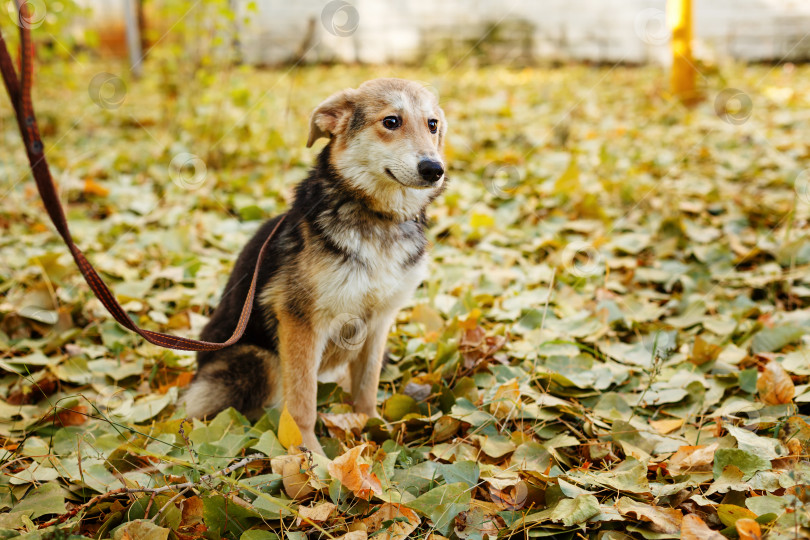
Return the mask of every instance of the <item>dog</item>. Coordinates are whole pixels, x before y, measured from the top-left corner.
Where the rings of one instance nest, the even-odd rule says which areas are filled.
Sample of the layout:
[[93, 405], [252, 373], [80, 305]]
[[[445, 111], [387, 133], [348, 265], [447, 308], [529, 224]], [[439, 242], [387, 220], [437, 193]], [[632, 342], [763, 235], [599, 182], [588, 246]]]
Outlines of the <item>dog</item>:
[[[446, 180], [443, 152], [447, 120], [434, 95], [419, 83], [386, 77], [365, 82], [357, 88], [341, 91], [324, 100], [312, 114], [307, 148], [324, 136], [329, 139], [308, 176], [295, 189], [294, 200], [263, 259], [252, 313], [241, 341], [224, 349], [197, 353], [198, 369], [183, 399], [188, 416], [209, 417], [229, 407], [255, 418], [266, 408], [286, 406], [302, 433], [302, 443], [307, 449], [324, 453], [315, 435], [317, 381], [340, 381], [350, 390], [355, 411], [377, 418], [377, 390], [388, 333], [396, 315], [427, 274], [426, 208], [445, 190]], [[200, 336], [207, 341], [225, 341], [235, 329], [260, 248], [281, 217], [265, 222], [239, 255], [219, 303]]]

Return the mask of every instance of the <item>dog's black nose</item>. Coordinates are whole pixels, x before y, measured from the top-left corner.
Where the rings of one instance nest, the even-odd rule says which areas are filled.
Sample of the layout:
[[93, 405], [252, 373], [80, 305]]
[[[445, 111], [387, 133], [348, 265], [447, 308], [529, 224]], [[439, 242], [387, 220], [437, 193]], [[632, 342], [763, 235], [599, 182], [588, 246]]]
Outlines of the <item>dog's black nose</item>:
[[440, 162], [428, 159], [424, 159], [418, 163], [418, 171], [421, 177], [428, 182], [435, 183], [443, 176], [444, 170]]

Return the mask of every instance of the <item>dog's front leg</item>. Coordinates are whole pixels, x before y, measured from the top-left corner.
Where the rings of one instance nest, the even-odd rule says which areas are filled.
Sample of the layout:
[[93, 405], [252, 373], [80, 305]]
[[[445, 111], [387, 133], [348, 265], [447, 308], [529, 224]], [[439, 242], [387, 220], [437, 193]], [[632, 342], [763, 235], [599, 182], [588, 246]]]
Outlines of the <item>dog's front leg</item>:
[[388, 333], [393, 320], [393, 314], [386, 314], [373, 321], [368, 327], [367, 337], [358, 356], [350, 366], [351, 380], [351, 388], [355, 411], [367, 414], [371, 418], [379, 418], [376, 407], [382, 360], [384, 355]]
[[314, 430], [317, 414], [316, 408], [317, 398], [317, 378], [325, 341], [324, 337], [313, 327], [312, 322], [303, 321], [296, 317], [287, 313], [280, 313], [279, 318], [279, 349], [281, 360], [283, 382], [284, 400], [285, 405], [301, 431], [304, 445], [307, 449], [323, 454], [323, 450], [315, 435]]

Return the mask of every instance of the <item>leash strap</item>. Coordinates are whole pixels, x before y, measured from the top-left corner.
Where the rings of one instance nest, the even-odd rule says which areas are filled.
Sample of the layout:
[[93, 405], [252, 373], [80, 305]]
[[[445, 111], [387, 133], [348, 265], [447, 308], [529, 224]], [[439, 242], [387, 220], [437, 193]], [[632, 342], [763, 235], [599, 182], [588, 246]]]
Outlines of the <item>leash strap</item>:
[[272, 240], [287, 216], [282, 216], [261, 247], [247, 295], [235, 330], [228, 340], [221, 343], [201, 341], [143, 329], [133, 322], [94, 268], [74, 242], [46, 160], [32, 104], [31, 93], [33, 73], [33, 46], [29, 26], [27, 0], [17, 0], [19, 19], [21, 52], [20, 57], [20, 77], [19, 81], [1, 31], [0, 36], [0, 69], [5, 86], [11, 101], [26, 150], [32, 173], [45, 208], [57, 231], [69, 249], [78, 267], [90, 288], [117, 322], [126, 328], [138, 334], [151, 343], [165, 348], [192, 351], [210, 351], [222, 349], [237, 342], [244, 334], [253, 306], [261, 263]]

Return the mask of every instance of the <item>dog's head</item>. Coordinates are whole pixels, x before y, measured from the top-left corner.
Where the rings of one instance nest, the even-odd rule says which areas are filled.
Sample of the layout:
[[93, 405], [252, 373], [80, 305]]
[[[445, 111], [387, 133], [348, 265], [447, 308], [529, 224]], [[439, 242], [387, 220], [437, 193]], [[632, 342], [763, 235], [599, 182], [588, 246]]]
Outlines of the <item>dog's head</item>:
[[320, 137], [331, 138], [330, 160], [335, 168], [351, 185], [373, 201], [378, 210], [391, 212], [406, 218], [412, 218], [443, 189], [445, 165], [442, 154], [446, 125], [445, 118], [435, 96], [419, 83], [400, 79], [384, 78], [365, 82], [356, 89], [348, 89], [334, 94], [318, 106], [311, 118], [308, 148]]

